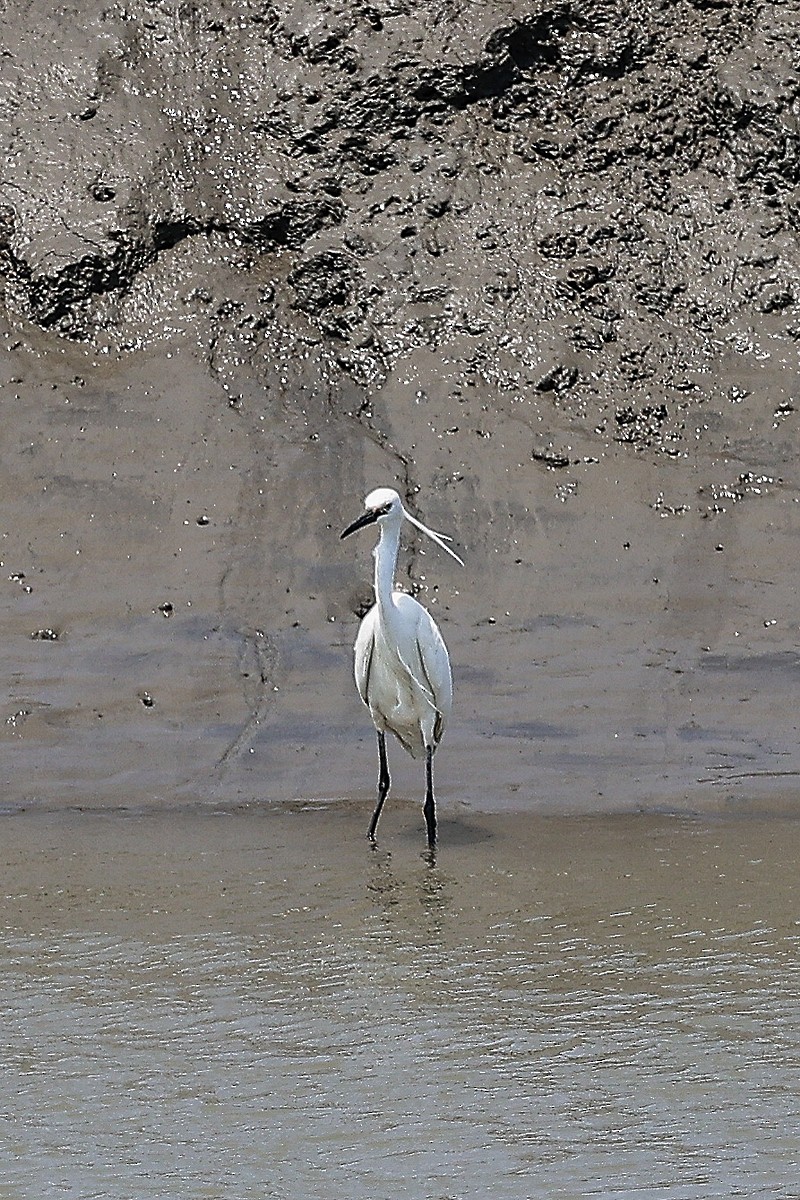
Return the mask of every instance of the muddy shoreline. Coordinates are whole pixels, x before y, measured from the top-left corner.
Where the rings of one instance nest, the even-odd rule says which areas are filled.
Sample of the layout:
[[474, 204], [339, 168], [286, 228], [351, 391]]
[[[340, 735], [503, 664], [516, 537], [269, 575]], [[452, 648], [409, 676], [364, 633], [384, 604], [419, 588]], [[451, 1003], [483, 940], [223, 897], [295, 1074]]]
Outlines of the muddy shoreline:
[[[437, 761], [441, 811], [796, 813], [800, 766], [797, 720], [798, 645], [797, 168], [793, 11], [785, 4], [646, 5], [636, 19], [596, 0], [550, 5], [317, 6], [229, 2], [65, 10], [11, 3], [5, 25], [0, 212], [2, 477], [0, 605], [6, 645], [0, 753], [2, 808], [248, 806], [300, 800], [368, 804], [376, 771], [371, 729], [350, 681], [350, 648], [370, 580], [369, 547], [337, 540], [371, 486], [393, 483], [428, 523], [455, 535], [466, 569], [410, 540], [401, 560], [401, 581], [434, 610], [449, 643], [457, 688], [453, 721]], [[398, 803], [414, 799], [422, 781], [396, 747], [392, 760]]]

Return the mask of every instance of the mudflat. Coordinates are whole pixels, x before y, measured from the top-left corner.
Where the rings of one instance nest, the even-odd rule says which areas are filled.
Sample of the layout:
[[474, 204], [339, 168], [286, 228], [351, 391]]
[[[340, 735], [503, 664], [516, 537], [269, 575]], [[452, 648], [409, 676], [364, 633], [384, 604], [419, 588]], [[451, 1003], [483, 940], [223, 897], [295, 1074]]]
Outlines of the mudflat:
[[[218, 3], [177, 6], [134, 4], [71, 15], [43, 4], [8, 6], [4, 68], [5, 167], [0, 175], [2, 490], [0, 595], [5, 687], [0, 728], [0, 802], [8, 811], [76, 806], [123, 808], [367, 799], [376, 770], [372, 732], [350, 681], [350, 647], [370, 590], [369, 547], [337, 539], [371, 487], [390, 483], [429, 524], [455, 535], [466, 568], [409, 538], [398, 580], [432, 608], [449, 644], [457, 689], [454, 717], [436, 761], [441, 812], [797, 811], [798, 517], [796, 174], [792, 17], [786, 5], [645, 5], [625, 14], [593, 0], [530, 11], [517, 5], [374, 7], [345, 14], [340, 5]], [[395, 797], [418, 796], [422, 781], [394, 748]]]
[[[338, 531], [361, 509], [364, 480], [394, 482], [390, 457], [348, 433], [348, 419], [328, 414], [314, 441], [293, 440], [283, 409], [260, 403], [259, 432], [208, 390], [206, 375], [186, 345], [145, 351], [110, 362], [89, 348], [40, 341], [4, 359], [4, 496], [2, 580], [6, 691], [2, 728], [2, 805], [7, 809], [73, 806], [141, 807], [365, 798], [373, 793], [377, 766], [372, 727], [351, 683], [352, 640], [372, 587], [368, 537], [340, 544]], [[449, 644], [455, 679], [455, 712], [436, 762], [441, 810], [579, 812], [660, 809], [683, 811], [796, 812], [798, 770], [796, 560], [798, 501], [793, 423], [773, 428], [771, 403], [718, 409], [718, 449], [696, 446], [674, 461], [609, 443], [600, 461], [572, 466], [568, 477], [526, 464], [515, 492], [507, 463], [520, 452], [517, 431], [484, 464], [496, 496], [461, 504], [454, 490], [418, 492], [419, 512], [435, 526], [454, 534], [467, 567], [415, 542], [400, 579], [431, 607]], [[398, 745], [390, 748], [396, 796], [421, 796], [423, 780]]]

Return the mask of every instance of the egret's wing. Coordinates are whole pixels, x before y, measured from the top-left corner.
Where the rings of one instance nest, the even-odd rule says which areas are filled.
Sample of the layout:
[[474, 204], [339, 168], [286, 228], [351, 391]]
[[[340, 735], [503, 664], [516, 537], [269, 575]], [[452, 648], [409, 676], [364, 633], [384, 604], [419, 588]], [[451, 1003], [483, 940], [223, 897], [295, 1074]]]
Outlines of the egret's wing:
[[423, 676], [422, 680], [431, 694], [434, 707], [446, 719], [449, 715], [452, 704], [452, 677], [448, 652], [439, 629], [429, 614], [425, 613], [426, 619], [420, 621], [417, 633], [417, 647]]
[[363, 620], [359, 628], [354, 648], [355, 658], [354, 667], [355, 681], [360, 697], [364, 703], [368, 705], [368, 692], [375, 651], [375, 630], [371, 611]]
[[395, 647], [395, 653], [400, 664], [431, 706], [446, 718], [449, 713], [452, 702], [452, 682], [448, 652], [441, 634], [434, 620], [425, 608], [405, 593], [395, 592], [394, 597], [396, 605], [405, 619], [407, 634], [401, 646]]

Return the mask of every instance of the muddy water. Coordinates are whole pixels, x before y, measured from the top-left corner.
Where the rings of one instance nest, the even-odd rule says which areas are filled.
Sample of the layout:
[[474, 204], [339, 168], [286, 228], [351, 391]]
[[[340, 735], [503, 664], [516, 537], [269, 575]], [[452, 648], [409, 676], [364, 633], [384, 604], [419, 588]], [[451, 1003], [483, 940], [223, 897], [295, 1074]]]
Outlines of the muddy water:
[[19, 814], [3, 818], [3, 940], [2, 1197], [366, 1197], [657, 1197], [662, 1200], [742, 1196], [796, 1197], [800, 1149], [800, 912], [797, 876], [800, 824], [779, 820], [702, 821], [650, 816], [550, 818], [514, 815], [444, 819], [437, 860], [424, 856], [418, 810], [397, 802], [379, 848], [371, 852], [363, 840], [363, 804], [232, 813]]

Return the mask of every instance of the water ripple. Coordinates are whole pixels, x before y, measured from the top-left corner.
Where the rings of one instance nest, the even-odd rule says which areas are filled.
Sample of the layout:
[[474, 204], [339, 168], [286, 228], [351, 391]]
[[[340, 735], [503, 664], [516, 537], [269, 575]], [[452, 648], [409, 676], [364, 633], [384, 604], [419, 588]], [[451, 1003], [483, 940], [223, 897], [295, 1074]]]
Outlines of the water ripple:
[[[734, 895], [686, 890], [686, 875], [653, 898], [653, 878], [644, 868], [623, 906], [595, 862], [595, 889], [558, 888], [543, 858], [525, 873], [497, 875], [479, 842], [433, 869], [414, 856], [347, 861], [298, 872], [295, 885], [287, 884], [286, 860], [305, 853], [287, 822], [270, 829], [269, 863], [249, 857], [246, 824], [215, 859], [216, 884], [207, 879], [208, 861], [173, 843], [174, 864], [149, 866], [147, 820], [122, 830], [136, 870], [118, 875], [118, 841], [94, 842], [95, 862], [72, 860], [73, 901], [53, 881], [17, 896], [3, 937], [4, 1062], [0, 1124], [8, 1195], [126, 1196], [351, 1197], [602, 1197], [678, 1200], [752, 1195], [795, 1196], [800, 1136], [800, 970], [797, 933], [780, 894], [762, 895], [757, 915], [737, 907]], [[669, 833], [677, 856], [692, 850], [692, 834], [676, 824]], [[605, 838], [612, 875], [631, 862]], [[773, 856], [760, 869], [780, 880], [782, 863]], [[588, 846], [570, 848], [571, 872]], [[326, 837], [337, 837], [336, 825], [326, 818]], [[64, 849], [62, 828], [51, 849]]]

